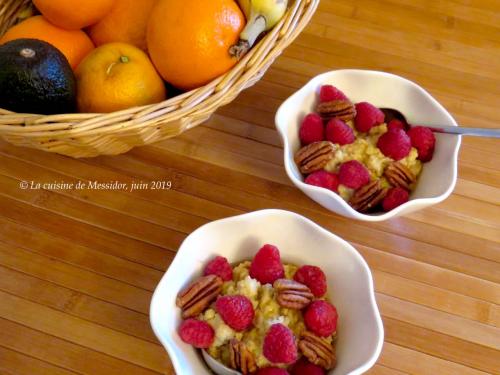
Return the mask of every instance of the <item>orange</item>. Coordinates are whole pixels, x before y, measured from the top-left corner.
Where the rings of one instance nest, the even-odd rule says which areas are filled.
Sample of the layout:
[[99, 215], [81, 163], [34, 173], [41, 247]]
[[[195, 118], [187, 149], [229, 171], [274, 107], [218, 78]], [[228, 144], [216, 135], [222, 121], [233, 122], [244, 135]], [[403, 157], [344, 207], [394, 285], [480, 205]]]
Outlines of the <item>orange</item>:
[[236, 58], [230, 56], [228, 49], [239, 41], [239, 35], [245, 24], [245, 18], [235, 0], [212, 0], [208, 1], [192, 0], [159, 0], [152, 12], [148, 27], [147, 38], [149, 53], [157, 69], [165, 80], [177, 87], [186, 90], [197, 88], [209, 82], [215, 78], [231, 69], [237, 62]]
[[132, 44], [141, 49], [147, 50], [146, 37], [146, 33], [147, 25], [151, 11], [157, 0], [117, 0], [114, 4], [110, 12], [100, 21], [96, 24], [90, 27], [88, 31], [91, 38], [97, 46], [107, 43], [114, 42], [123, 42]]
[[[32, 0], [35, 5], [45, 18], [55, 25], [65, 29], [72, 30], [81, 29], [96, 23], [104, 17], [111, 9], [115, 0], [80, 0], [76, 1], [66, 0]], [[137, 0], [139, 3], [143, 0]]]
[[77, 81], [77, 104], [80, 112], [103, 113], [112, 112], [132, 107], [156, 103], [162, 101], [166, 98], [166, 92], [164, 84], [148, 57], [143, 51], [132, 45], [123, 43], [109, 43], [97, 48], [88, 55], [78, 67], [75, 73]]
[[94, 49], [94, 45], [90, 39], [83, 31], [79, 30], [68, 31], [57, 27], [48, 22], [43, 16], [36, 16], [27, 19], [24, 21], [8, 30], [0, 40], [0, 45], [15, 39], [25, 38], [38, 39], [49, 43], [61, 51], [68, 60], [72, 68], [76, 68], [79, 63], [90, 51]]

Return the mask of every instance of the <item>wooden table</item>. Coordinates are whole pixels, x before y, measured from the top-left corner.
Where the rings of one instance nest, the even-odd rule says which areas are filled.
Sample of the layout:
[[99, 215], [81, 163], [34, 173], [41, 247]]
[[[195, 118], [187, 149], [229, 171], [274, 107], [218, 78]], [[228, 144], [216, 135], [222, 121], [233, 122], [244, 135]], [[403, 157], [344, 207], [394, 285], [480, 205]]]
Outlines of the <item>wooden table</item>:
[[[315, 75], [328, 70], [349, 67], [383, 70], [403, 75], [427, 88], [463, 125], [500, 127], [500, 1], [323, 0], [311, 24], [257, 85], [241, 94], [237, 100], [219, 111], [209, 122], [179, 137], [119, 156], [80, 160], [14, 147], [0, 141], [0, 374], [174, 374], [170, 361], [150, 329], [148, 313], [151, 294], [183, 239], [197, 227], [212, 220], [264, 208], [280, 208], [299, 212], [351, 242], [371, 265], [387, 337], [380, 359], [370, 373], [380, 375], [425, 374], [440, 375], [500, 373], [500, 157], [498, 140], [465, 138], [460, 153], [458, 185], [453, 195], [442, 204], [400, 219], [371, 224], [348, 220], [325, 211], [292, 186], [283, 171], [281, 143], [274, 128], [274, 114], [281, 102]], [[83, 189], [20, 189], [20, 181], [75, 183], [88, 180], [105, 182], [172, 181], [172, 191], [142, 190], [131, 192]]]

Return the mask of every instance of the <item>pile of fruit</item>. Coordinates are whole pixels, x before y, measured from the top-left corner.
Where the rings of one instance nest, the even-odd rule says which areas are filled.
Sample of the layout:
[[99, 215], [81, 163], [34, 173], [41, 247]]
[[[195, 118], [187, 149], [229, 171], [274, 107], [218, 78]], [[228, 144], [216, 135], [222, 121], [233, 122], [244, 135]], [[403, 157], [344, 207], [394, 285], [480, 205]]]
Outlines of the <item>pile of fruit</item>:
[[33, 0], [33, 14], [20, 14], [22, 20], [0, 37], [0, 108], [16, 112], [44, 114], [81, 112], [104, 113], [161, 102], [178, 89], [185, 91], [200, 87], [230, 70], [253, 45], [262, 33], [272, 28], [283, 17], [289, 0], [220, 0], [203, 1], [193, 0], [79, 0], [78, 5], [66, 0]]
[[302, 147], [295, 153], [295, 163], [305, 178], [305, 183], [330, 190], [338, 194], [356, 210], [365, 213], [380, 210], [389, 211], [407, 202], [422, 170], [422, 164], [432, 160], [436, 141], [433, 133], [429, 128], [407, 124], [397, 119], [387, 118], [384, 112], [368, 102], [353, 103], [343, 92], [331, 85], [324, 85], [320, 89], [316, 111], [305, 116], [300, 126], [299, 135]]
[[312, 265], [297, 266], [290, 264], [283, 264], [277, 247], [267, 244], [260, 249], [251, 261], [244, 261], [232, 267], [226, 258], [217, 256], [206, 265], [202, 276], [196, 279], [178, 294], [176, 303], [182, 310], [182, 321], [178, 332], [181, 339], [194, 347], [204, 349], [214, 358], [223, 364], [244, 374], [304, 375], [309, 374], [321, 375], [336, 366], [335, 344], [338, 316], [337, 310], [326, 298], [327, 286], [326, 276], [320, 268]]

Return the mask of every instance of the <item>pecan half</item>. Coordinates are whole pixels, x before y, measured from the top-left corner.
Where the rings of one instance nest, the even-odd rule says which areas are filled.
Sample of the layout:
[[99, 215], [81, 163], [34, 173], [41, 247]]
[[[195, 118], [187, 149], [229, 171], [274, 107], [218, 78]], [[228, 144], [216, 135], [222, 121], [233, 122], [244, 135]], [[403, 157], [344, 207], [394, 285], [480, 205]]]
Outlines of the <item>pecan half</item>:
[[219, 276], [213, 275], [207, 275], [199, 278], [179, 293], [176, 299], [176, 305], [182, 309], [182, 318], [184, 319], [196, 316], [203, 312], [204, 309], [208, 307], [213, 300], [219, 295], [222, 289], [223, 281]]
[[256, 362], [253, 353], [248, 350], [245, 344], [241, 342], [236, 339], [232, 339], [229, 344], [229, 353], [230, 367], [240, 372], [244, 375], [250, 374], [256, 372], [257, 370]]
[[384, 175], [390, 184], [394, 186], [403, 188], [407, 190], [411, 190], [411, 186], [416, 182], [416, 178], [412, 171], [400, 162], [394, 162], [389, 165], [385, 168]]
[[326, 120], [329, 120], [334, 118], [338, 118], [344, 121], [349, 121], [355, 118], [356, 114], [356, 110], [354, 104], [347, 100], [334, 100], [326, 102], [319, 103], [317, 107], [317, 111], [322, 118]]
[[336, 364], [335, 348], [326, 338], [320, 337], [308, 331], [304, 331], [298, 343], [298, 347], [302, 353], [310, 362], [327, 370], [334, 368]]
[[355, 191], [350, 200], [349, 203], [354, 209], [360, 212], [366, 212], [380, 203], [384, 199], [386, 195], [388, 190], [381, 187], [379, 180], [374, 180], [363, 186]]
[[274, 282], [273, 286], [277, 293], [277, 301], [279, 305], [286, 308], [299, 310], [304, 308], [311, 303], [314, 297], [309, 288], [305, 285], [296, 281], [287, 279], [279, 279]]
[[326, 141], [321, 141], [319, 142], [315, 142], [304, 147], [299, 150], [296, 154], [294, 159], [299, 168], [302, 173], [307, 174], [311, 173], [318, 170], [323, 169], [327, 164], [333, 158], [337, 147], [333, 143]]

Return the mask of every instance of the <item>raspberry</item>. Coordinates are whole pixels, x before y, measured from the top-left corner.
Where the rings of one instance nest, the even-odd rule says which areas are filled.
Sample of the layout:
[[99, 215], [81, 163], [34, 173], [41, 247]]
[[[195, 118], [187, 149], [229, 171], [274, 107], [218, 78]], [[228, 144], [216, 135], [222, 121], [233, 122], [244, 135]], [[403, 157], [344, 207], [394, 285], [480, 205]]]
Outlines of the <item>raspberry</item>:
[[303, 120], [299, 132], [299, 137], [301, 142], [304, 146], [312, 143], [324, 140], [325, 135], [324, 132], [324, 127], [322, 118], [318, 114], [312, 113], [306, 116]]
[[345, 94], [341, 91], [335, 87], [331, 85], [323, 85], [320, 90], [320, 102], [326, 102], [336, 100], [349, 100]]
[[268, 368], [263, 368], [258, 371], [255, 375], [289, 375], [289, 372], [284, 369], [275, 367], [266, 367]]
[[310, 265], [304, 265], [297, 270], [294, 276], [294, 280], [303, 284], [307, 286], [311, 291], [315, 297], [322, 297], [326, 292], [327, 288], [326, 277], [322, 270], [318, 267]]
[[181, 323], [179, 330], [179, 334], [182, 340], [187, 343], [197, 348], [207, 348], [213, 343], [214, 337], [214, 331], [210, 325], [204, 321], [202, 321], [195, 319], [187, 319]]
[[225, 281], [232, 281], [232, 268], [226, 258], [221, 256], [217, 256], [207, 264], [204, 270], [204, 276], [211, 275], [216, 275], [220, 277]]
[[404, 203], [406, 203], [409, 199], [409, 192], [404, 189], [400, 187], [390, 188], [382, 203], [382, 208], [383, 206], [384, 211], [388, 212]]
[[316, 300], [309, 305], [304, 315], [304, 320], [308, 329], [319, 336], [326, 337], [331, 335], [336, 331], [338, 315], [336, 308], [332, 305], [324, 300]]
[[249, 327], [252, 324], [254, 316], [254, 310], [251, 301], [246, 297], [242, 295], [226, 295], [218, 298], [215, 304], [215, 308], [227, 325], [237, 331], [243, 331]]
[[270, 362], [288, 364], [295, 362], [297, 358], [297, 348], [294, 336], [291, 330], [283, 324], [277, 323], [270, 327], [265, 336], [263, 344], [263, 354]]
[[410, 153], [411, 149], [411, 141], [409, 136], [402, 130], [398, 129], [393, 130], [389, 131], [382, 135], [377, 142], [377, 146], [385, 156], [389, 157], [395, 160], [399, 160], [405, 157]]
[[385, 115], [381, 110], [369, 103], [365, 102], [362, 102], [355, 105], [356, 109], [355, 126], [358, 131], [363, 132], [368, 132], [372, 127], [383, 123], [385, 119]]
[[256, 279], [263, 284], [272, 284], [276, 280], [284, 277], [284, 269], [280, 259], [280, 254], [278, 248], [272, 245], [266, 244], [257, 252], [252, 261], [249, 272], [250, 277]]
[[431, 160], [433, 156], [435, 145], [436, 140], [434, 134], [429, 128], [421, 126], [415, 126], [410, 129], [407, 134], [410, 138], [412, 146], [416, 148], [418, 152], [418, 159], [423, 162], [427, 162]]
[[291, 375], [325, 375], [325, 373], [324, 369], [318, 366], [311, 363], [303, 357], [292, 367], [291, 371]]
[[327, 123], [326, 128], [326, 139], [332, 143], [336, 143], [340, 145], [352, 144], [355, 140], [355, 136], [352, 128], [348, 126], [345, 122], [339, 119], [332, 119]]
[[360, 188], [366, 184], [370, 181], [370, 176], [369, 172], [363, 164], [355, 160], [351, 160], [342, 164], [339, 169], [339, 180], [340, 184], [344, 185], [349, 188], [356, 189]]
[[387, 125], [388, 131], [394, 130], [395, 129], [406, 130], [406, 126], [407, 127], [405, 123], [399, 120], [395, 119], [389, 121]]
[[324, 170], [320, 170], [312, 173], [305, 178], [305, 183], [316, 186], [325, 188], [333, 191], [338, 193], [338, 188], [339, 182], [337, 174], [330, 173]]

